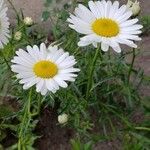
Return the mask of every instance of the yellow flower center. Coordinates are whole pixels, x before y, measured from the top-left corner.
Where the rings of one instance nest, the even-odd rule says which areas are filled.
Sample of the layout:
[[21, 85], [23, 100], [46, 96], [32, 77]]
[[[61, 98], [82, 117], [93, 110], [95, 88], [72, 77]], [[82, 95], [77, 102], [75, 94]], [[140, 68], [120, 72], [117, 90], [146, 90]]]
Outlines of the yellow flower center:
[[119, 28], [118, 24], [114, 21], [110, 19], [102, 18], [101, 19], [97, 19], [97, 20], [93, 22], [92, 27], [92, 29], [97, 35], [105, 37], [114, 37], [114, 36], [118, 35], [119, 32]]
[[38, 62], [33, 66], [33, 70], [36, 76], [43, 78], [50, 78], [54, 77], [57, 73], [58, 71], [58, 67], [53, 62], [45, 60], [42, 60]]

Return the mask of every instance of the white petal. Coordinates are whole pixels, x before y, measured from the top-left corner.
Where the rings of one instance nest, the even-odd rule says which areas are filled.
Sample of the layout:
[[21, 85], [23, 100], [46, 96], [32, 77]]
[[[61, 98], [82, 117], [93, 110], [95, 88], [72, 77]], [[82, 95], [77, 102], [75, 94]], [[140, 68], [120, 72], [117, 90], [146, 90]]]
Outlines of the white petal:
[[48, 93], [48, 90], [46, 86], [46, 82], [45, 80], [42, 88], [40, 92], [41, 92], [41, 96], [42, 94], [43, 96], [46, 95], [47, 91]]
[[32, 58], [33, 59], [35, 60], [33, 61], [37, 61], [38, 59], [36, 54], [35, 56], [35, 50], [34, 52], [31, 46], [27, 46], [27, 50], [30, 55]]
[[120, 39], [122, 38], [116, 40], [118, 41], [118, 42], [122, 44], [125, 44], [131, 47], [136, 48], [137, 48], [137, 45], [133, 42], [129, 40], [125, 39]]
[[96, 2], [90, 1], [88, 3], [89, 7], [93, 14], [94, 14], [95, 18], [100, 18], [101, 16], [100, 12], [97, 7]]
[[115, 1], [112, 6], [117, 12], [119, 8], [119, 2], [117, 1]]
[[33, 77], [25, 78], [19, 81], [20, 84], [23, 84], [31, 81], [36, 80], [36, 77], [32, 76]]
[[59, 90], [59, 87], [57, 83], [52, 79], [48, 79], [46, 82], [46, 86], [48, 90], [54, 93], [58, 90]]
[[65, 53], [60, 57], [58, 59], [56, 62], [58, 64], [62, 62], [65, 58], [69, 56], [69, 53], [67, 52]]
[[96, 18], [95, 17], [90, 10], [83, 5], [81, 4], [79, 4], [77, 8], [75, 10], [75, 15], [81, 19], [82, 20], [86, 22], [87, 23], [91, 24]]
[[28, 89], [40, 81], [37, 79], [35, 80], [33, 80], [24, 84], [23, 87], [23, 89]]
[[121, 23], [125, 21], [131, 17], [132, 15], [132, 13], [133, 12], [129, 11], [125, 13], [121, 16], [117, 18], [116, 18], [119, 23]]
[[121, 51], [121, 49], [119, 45], [115, 40], [111, 40], [110, 45], [114, 50], [115, 51], [118, 53], [122, 52]]
[[92, 33], [91, 29], [91, 25], [90, 24], [85, 22], [79, 18], [73, 15], [70, 15], [70, 19], [69, 17], [68, 22], [72, 23], [68, 26], [71, 28], [75, 30], [80, 33], [85, 34], [91, 34]]
[[61, 73], [65, 73], [78, 72], [81, 70], [77, 68], [69, 68], [67, 69], [63, 69], [58, 72]]
[[59, 85], [60, 86], [63, 88], [67, 88], [68, 84], [67, 86], [67, 83], [57, 76], [55, 76], [54, 79]]
[[40, 48], [40, 58], [42, 59], [46, 59], [47, 54], [46, 49], [46, 45], [43, 43], [41, 43]]
[[132, 25], [138, 22], [138, 19], [130, 19], [132, 20], [128, 20], [120, 24], [121, 28], [123, 27], [127, 27]]
[[36, 85], [36, 91], [39, 92], [40, 92], [44, 84], [44, 79], [40, 79], [40, 80]]
[[105, 43], [102, 42], [101, 44], [101, 48], [104, 52], [108, 51], [109, 47], [109, 45]]

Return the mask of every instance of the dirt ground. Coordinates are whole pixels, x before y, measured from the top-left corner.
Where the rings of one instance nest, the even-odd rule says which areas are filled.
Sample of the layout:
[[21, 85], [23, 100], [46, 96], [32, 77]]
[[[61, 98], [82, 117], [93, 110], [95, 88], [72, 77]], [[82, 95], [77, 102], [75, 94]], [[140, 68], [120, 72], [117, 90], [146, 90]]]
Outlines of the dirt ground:
[[73, 138], [74, 134], [74, 133], [73, 129], [69, 129], [69, 128], [65, 126], [66, 127], [62, 127], [58, 124], [57, 117], [58, 115], [56, 109], [57, 111], [57, 108], [53, 109], [45, 108], [40, 117], [39, 122], [36, 129], [35, 128], [36, 135], [37, 133], [40, 137], [42, 134], [42, 137], [38, 139], [36, 143], [35, 142], [35, 147], [39, 150], [70, 150], [71, 148], [70, 144], [67, 143], [70, 143], [70, 139]]
[[[41, 137], [35, 144], [35, 145], [38, 149], [39, 150], [70, 150], [70, 145], [68, 144], [70, 139], [73, 138], [73, 134], [74, 135], [72, 130], [66, 127], [61, 127], [61, 126], [57, 124], [57, 112], [54, 111], [56, 110], [47, 109], [46, 107], [42, 113], [39, 123], [35, 131], [37, 133], [38, 131], [38, 133]], [[43, 4], [44, 0], [11, 0], [19, 11], [20, 7], [24, 12], [25, 16], [31, 16], [34, 20], [34, 21], [40, 23], [38, 24], [43, 24], [41, 21], [41, 14], [44, 8], [43, 9]], [[141, 52], [140, 56], [136, 59], [136, 66], [139, 67], [143, 68], [146, 75], [149, 76], [150, 74], [150, 36], [144, 36], [142, 42], [139, 44], [141, 48]], [[96, 145], [95, 150], [101, 150], [99, 149], [108, 150], [121, 150], [120, 147], [120, 141], [116, 140], [113, 141], [100, 143]], [[142, 15], [146, 15], [150, 14], [150, 0], [139, 0], [141, 3], [142, 9], [141, 13]], [[150, 96], [150, 87], [148, 86], [143, 86], [141, 90], [141, 94], [145, 96]], [[14, 25], [15, 21], [15, 17], [11, 7], [9, 5], [9, 14], [10, 20]], [[50, 30], [50, 22], [48, 21], [44, 23], [43, 30], [47, 29], [47, 31]], [[125, 2], [127, 0], [120, 0], [121, 2]], [[43, 129], [41, 130], [38, 129]]]

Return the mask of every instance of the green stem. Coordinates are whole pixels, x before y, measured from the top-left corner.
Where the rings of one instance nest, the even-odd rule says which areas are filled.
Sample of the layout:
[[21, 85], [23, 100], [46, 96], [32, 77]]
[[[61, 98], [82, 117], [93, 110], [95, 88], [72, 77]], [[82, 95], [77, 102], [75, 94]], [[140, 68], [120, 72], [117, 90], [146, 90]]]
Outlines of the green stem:
[[33, 117], [39, 114], [41, 109], [41, 103], [42, 105], [41, 98], [41, 94], [38, 94], [38, 102], [37, 106], [38, 104], [37, 111], [33, 113], [31, 113], [31, 116]]
[[99, 52], [100, 51], [99, 48], [97, 48], [92, 62], [90, 66], [90, 70], [89, 75], [87, 86], [86, 96], [86, 100], [88, 100], [90, 94], [90, 90], [92, 85], [93, 77], [95, 67]]
[[136, 55], [135, 53], [135, 49], [133, 49], [133, 55], [131, 64], [129, 69], [128, 76], [128, 81], [127, 81], [129, 85], [130, 79], [130, 78], [133, 67]]
[[4, 61], [6, 64], [9, 70], [10, 69], [11, 71], [11, 68], [3, 52], [2, 51], [1, 49], [0, 52], [4, 60]]
[[[111, 55], [109, 50], [107, 54], [108, 58], [108, 62], [109, 61], [107, 65], [107, 68], [108, 76], [112, 76], [111, 65], [111, 61], [110, 63], [111, 59]], [[111, 83], [107, 82], [107, 91], [110, 91], [110, 84]], [[110, 102], [112, 99], [111, 100], [112, 96], [112, 95], [111, 92], [108, 96]]]
[[29, 122], [31, 119], [31, 115], [30, 111], [31, 103], [32, 89], [31, 89], [29, 93], [29, 97], [27, 102], [26, 103], [24, 107], [23, 113], [24, 113], [22, 121], [20, 125], [19, 137], [18, 144], [18, 150], [22, 150], [23, 148], [22, 149], [23, 145], [23, 142], [22, 142], [24, 138], [26, 130], [28, 126]]
[[150, 128], [144, 127], [135, 127], [136, 130], [141, 130], [150, 131]]

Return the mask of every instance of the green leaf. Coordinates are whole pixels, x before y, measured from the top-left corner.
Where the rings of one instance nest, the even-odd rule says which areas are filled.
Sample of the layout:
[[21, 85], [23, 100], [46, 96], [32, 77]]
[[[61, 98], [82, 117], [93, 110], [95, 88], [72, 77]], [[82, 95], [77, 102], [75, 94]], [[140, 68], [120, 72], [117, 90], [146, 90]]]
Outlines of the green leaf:
[[48, 19], [50, 16], [50, 12], [49, 11], [45, 11], [42, 13], [42, 17], [43, 21], [49, 20]]
[[72, 140], [74, 139], [71, 140], [72, 150], [80, 150], [81, 146], [81, 144], [79, 140]]

